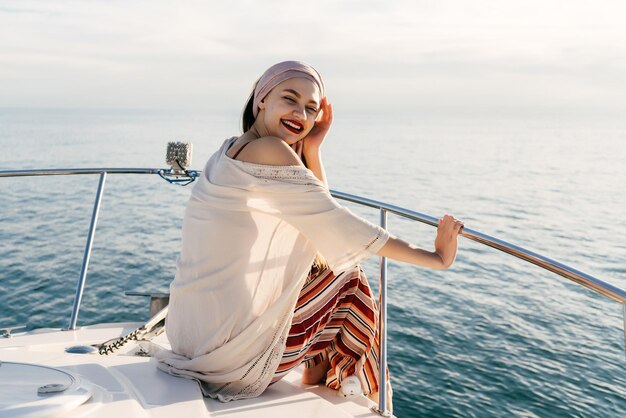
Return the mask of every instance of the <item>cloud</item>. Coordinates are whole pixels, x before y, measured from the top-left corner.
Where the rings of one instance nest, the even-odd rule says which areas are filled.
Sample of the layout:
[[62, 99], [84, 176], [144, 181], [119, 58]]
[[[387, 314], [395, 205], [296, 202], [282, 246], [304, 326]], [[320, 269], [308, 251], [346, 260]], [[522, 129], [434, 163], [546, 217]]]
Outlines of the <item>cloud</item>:
[[479, 104], [486, 109], [503, 107], [598, 108], [605, 106], [626, 110], [626, 99], [617, 94], [626, 82], [626, 29], [620, 20], [626, 6], [610, 1], [598, 5], [589, 1], [549, 2], [530, 1], [514, 6], [491, 1], [466, 2], [454, 1], [320, 1], [304, 4], [278, 0], [213, 2], [187, 1], [176, 3], [161, 1], [23, 1], [0, 6], [0, 106], [105, 107], [142, 107], [239, 108], [254, 81], [266, 67], [282, 59], [301, 59], [315, 64], [325, 76], [335, 98], [343, 108], [371, 108], [373, 103], [383, 109], [429, 108], [462, 108]]

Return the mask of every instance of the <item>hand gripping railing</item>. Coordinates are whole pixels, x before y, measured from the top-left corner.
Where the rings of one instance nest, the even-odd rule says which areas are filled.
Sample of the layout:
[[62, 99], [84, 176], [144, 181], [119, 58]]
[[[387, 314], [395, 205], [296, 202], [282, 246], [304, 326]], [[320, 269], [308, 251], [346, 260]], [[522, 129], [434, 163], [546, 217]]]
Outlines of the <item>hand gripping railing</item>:
[[[622, 304], [624, 323], [625, 349], [626, 347], [626, 291], [559, 262], [507, 242], [464, 227], [460, 232], [461, 236], [512, 255], [557, 274]], [[91, 250], [107, 174], [157, 174], [163, 177], [169, 170], [157, 169], [115, 168], [89, 168], [85, 169], [22, 170], [0, 171], [0, 178], [7, 177], [61, 175], [92, 174], [99, 174], [100, 178], [79, 280], [77, 286], [69, 329], [75, 329], [86, 278]], [[386, 385], [387, 353], [386, 323], [387, 307], [387, 261], [385, 257], [380, 258], [380, 304], [379, 333], [380, 343], [379, 398], [378, 407], [372, 408], [381, 415], [390, 416], [387, 404], [387, 389]], [[387, 214], [391, 213], [436, 227], [438, 223], [437, 218], [417, 212], [374, 200], [337, 191], [331, 190], [331, 194], [336, 198], [380, 210], [380, 223], [382, 228], [387, 228]], [[200, 173], [193, 170], [193, 174]]]

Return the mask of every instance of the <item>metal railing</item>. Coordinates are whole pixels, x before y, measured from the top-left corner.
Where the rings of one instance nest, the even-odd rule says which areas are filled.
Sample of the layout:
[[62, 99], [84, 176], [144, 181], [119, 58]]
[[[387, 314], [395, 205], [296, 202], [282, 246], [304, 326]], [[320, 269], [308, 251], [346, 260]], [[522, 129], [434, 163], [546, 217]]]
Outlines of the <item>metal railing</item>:
[[[595, 292], [622, 304], [624, 319], [625, 349], [626, 347], [626, 291], [602, 280], [552, 259], [499, 239], [464, 227], [459, 234], [466, 238], [509, 254], [566, 278]], [[122, 168], [89, 168], [83, 169], [14, 170], [8, 171], [0, 171], [0, 178], [7, 177], [94, 174], [100, 175], [89, 232], [74, 301], [70, 322], [68, 329], [75, 330], [87, 274], [92, 245], [95, 235], [100, 205], [104, 190], [107, 174], [157, 174], [162, 176], [170, 170], [160, 169]], [[387, 366], [387, 336], [386, 332], [387, 312], [387, 261], [385, 257], [380, 257], [380, 309], [379, 316], [380, 358], [380, 377], [378, 407], [373, 409], [382, 416], [390, 416], [387, 405], [387, 388], [384, 384]], [[438, 219], [434, 217], [386, 203], [338, 191], [331, 190], [331, 194], [336, 198], [376, 209], [380, 211], [380, 226], [386, 229], [388, 213], [437, 227]], [[194, 174], [200, 173], [193, 170]]]
[[[459, 234], [466, 238], [509, 254], [547, 270], [562, 276], [595, 292], [622, 304], [622, 311], [624, 319], [624, 342], [626, 350], [626, 291], [602, 280], [557, 261], [494, 237], [463, 227]], [[431, 216], [382, 202], [337, 191], [330, 192], [336, 198], [377, 209], [380, 211], [380, 226], [386, 229], [387, 225], [387, 214], [392, 213], [402, 217], [437, 227], [438, 219]], [[379, 376], [385, 376], [387, 360], [386, 344], [387, 288], [387, 263], [385, 257], [381, 257], [380, 264], [380, 305], [379, 321], [380, 349], [380, 365]], [[379, 384], [379, 404], [376, 412], [384, 416], [388, 416], [386, 393], [387, 387], [383, 384]], [[384, 381], [381, 377], [379, 380]]]
[[160, 169], [115, 168], [86, 168], [84, 169], [55, 169], [33, 170], [16, 170], [0, 171], [0, 178], [7, 177], [19, 177], [42, 176], [65, 175], [99, 174], [100, 177], [91, 219], [88, 236], [83, 257], [80, 274], [77, 284], [68, 330], [75, 330], [77, 325], [78, 315], [84, 291], [93, 242], [95, 235], [101, 202], [107, 177], [107, 174], [162, 174], [168, 170]]

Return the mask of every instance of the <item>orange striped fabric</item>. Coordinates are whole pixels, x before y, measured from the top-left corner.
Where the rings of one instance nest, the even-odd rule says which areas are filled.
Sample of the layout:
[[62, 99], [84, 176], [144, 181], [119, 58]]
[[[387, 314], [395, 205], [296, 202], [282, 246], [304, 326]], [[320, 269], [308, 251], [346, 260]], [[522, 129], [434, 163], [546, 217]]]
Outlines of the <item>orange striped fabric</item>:
[[379, 378], [378, 327], [378, 310], [366, 277], [359, 266], [335, 276], [331, 270], [323, 271], [316, 275], [310, 275], [302, 289], [298, 300], [283, 356], [272, 383], [276, 382], [304, 361], [306, 367], [318, 364], [327, 356], [330, 364], [326, 379], [326, 385], [333, 389], [339, 389], [341, 383], [347, 376], [356, 375], [360, 380], [365, 394], [372, 394], [378, 391]]

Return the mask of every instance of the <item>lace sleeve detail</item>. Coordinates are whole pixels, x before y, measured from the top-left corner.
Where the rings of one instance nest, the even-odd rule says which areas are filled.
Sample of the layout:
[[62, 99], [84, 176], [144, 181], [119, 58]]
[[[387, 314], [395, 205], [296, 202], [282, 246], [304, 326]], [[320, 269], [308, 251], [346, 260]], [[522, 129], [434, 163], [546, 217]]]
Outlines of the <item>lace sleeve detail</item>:
[[365, 250], [368, 250], [383, 236], [384, 229], [381, 229], [376, 237], [373, 238], [372, 241], [369, 242], [365, 248]]
[[263, 165], [238, 161], [241, 163], [240, 166], [245, 172], [263, 181], [285, 181], [290, 183], [307, 185], [310, 184], [315, 184], [319, 182], [312, 172], [305, 167], [301, 166], [279, 166]]

